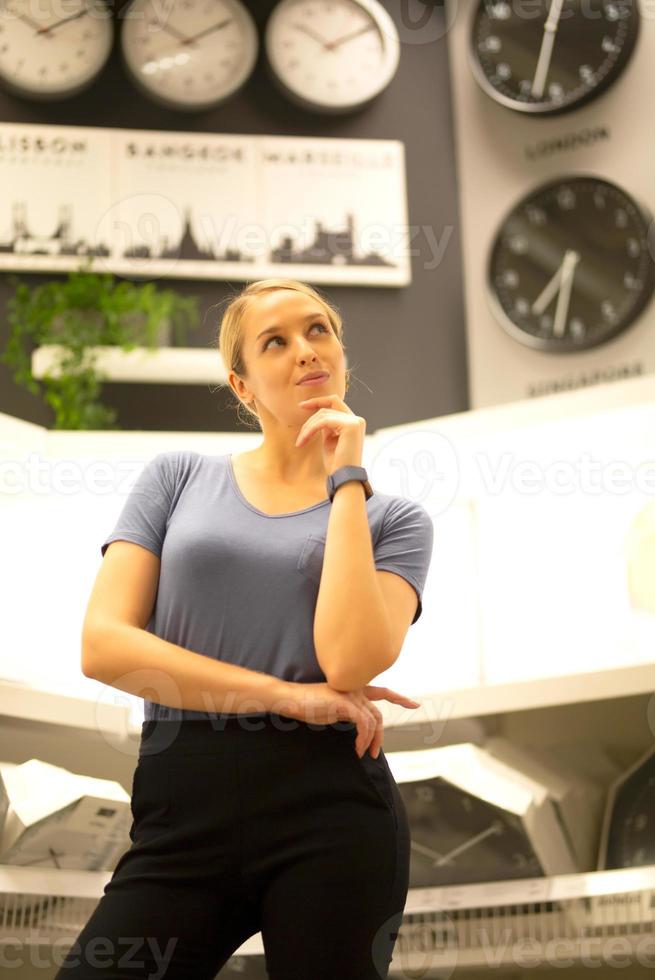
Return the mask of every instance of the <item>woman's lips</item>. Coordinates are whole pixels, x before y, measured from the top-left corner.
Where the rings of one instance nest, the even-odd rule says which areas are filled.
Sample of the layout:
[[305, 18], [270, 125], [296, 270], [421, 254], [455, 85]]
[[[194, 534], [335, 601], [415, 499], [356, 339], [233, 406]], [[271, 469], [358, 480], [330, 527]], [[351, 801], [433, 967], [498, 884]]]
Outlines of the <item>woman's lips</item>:
[[322, 377], [305, 380], [298, 383], [301, 385], [317, 385], [322, 384], [328, 380], [328, 376], [324, 374]]

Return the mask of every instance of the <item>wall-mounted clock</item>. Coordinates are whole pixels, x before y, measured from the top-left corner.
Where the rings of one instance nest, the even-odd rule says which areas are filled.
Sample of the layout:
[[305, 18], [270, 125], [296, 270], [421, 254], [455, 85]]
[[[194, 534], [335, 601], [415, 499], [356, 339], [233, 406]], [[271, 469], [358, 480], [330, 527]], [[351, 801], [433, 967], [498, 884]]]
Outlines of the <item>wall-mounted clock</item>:
[[541, 185], [517, 203], [502, 221], [488, 256], [487, 283], [490, 306], [500, 325], [516, 340], [532, 348], [552, 353], [577, 351], [601, 345], [628, 328], [650, 300], [655, 284], [655, 269], [648, 238], [651, 215], [623, 189], [607, 180], [591, 176], [561, 177]]
[[625, 773], [612, 783], [608, 792], [599, 852], [598, 870], [622, 868], [655, 864], [655, 750], [650, 746]]
[[6, 0], [0, 7], [0, 81], [10, 92], [26, 98], [47, 101], [72, 97], [91, 85], [103, 68], [111, 51], [114, 33], [112, 13], [103, 0], [71, 0], [63, 5], [55, 0], [41, 0], [37, 4], [22, 0]]
[[165, 6], [165, 16], [159, 16], [160, 6], [155, 0], [132, 0], [124, 15], [120, 40], [122, 57], [126, 72], [140, 90], [158, 104], [181, 111], [198, 111], [218, 106], [245, 84], [254, 69], [259, 48], [257, 31], [252, 16], [240, 0], [173, 0]]
[[543, 115], [569, 111], [594, 98], [615, 81], [630, 60], [639, 32], [640, 15], [636, 0], [536, 0], [528, 5], [516, 4], [507, 0], [481, 0], [474, 12], [470, 28], [469, 60], [474, 76], [485, 92], [501, 105], [517, 111]]
[[388, 86], [397, 70], [400, 54], [399, 36], [393, 20], [378, 0], [280, 0], [269, 17], [265, 31], [265, 48], [269, 72], [282, 92], [293, 102], [311, 111], [333, 114], [353, 111], [367, 104]]

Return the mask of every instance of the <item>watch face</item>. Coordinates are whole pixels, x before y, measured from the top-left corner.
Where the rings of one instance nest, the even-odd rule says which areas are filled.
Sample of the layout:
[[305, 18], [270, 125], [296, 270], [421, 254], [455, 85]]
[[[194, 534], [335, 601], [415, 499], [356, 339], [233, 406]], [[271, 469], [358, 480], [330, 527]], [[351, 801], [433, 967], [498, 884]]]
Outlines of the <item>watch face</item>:
[[630, 59], [638, 35], [639, 12], [636, 0], [500, 0], [494, 3], [481, 0], [473, 18], [470, 35], [470, 63], [475, 77], [486, 93], [502, 105], [521, 112], [551, 114], [572, 110], [598, 95], [617, 78]]
[[655, 751], [644, 762], [629, 775], [618, 789], [614, 798], [604, 867], [611, 869], [655, 864]]
[[366, 104], [389, 84], [398, 66], [400, 47], [396, 26], [378, 0], [280, 0], [273, 10], [267, 23], [265, 43], [269, 70], [285, 94], [298, 104], [320, 112], [337, 112], [348, 111]]
[[410, 888], [418, 888], [543, 876], [543, 870], [520, 820], [516, 816], [437, 777], [433, 779], [400, 784], [412, 830], [411, 846]]
[[655, 280], [648, 239], [650, 217], [624, 190], [612, 183], [592, 176], [558, 179], [541, 186], [518, 203], [501, 224], [491, 250], [487, 271], [490, 304], [497, 321], [513, 338], [533, 348], [551, 352], [567, 352], [600, 346], [631, 325], [651, 298]]
[[39, 0], [38, 4], [26, 0], [0, 0], [0, 80], [8, 89], [21, 95], [39, 100], [69, 97], [85, 89], [99, 73], [109, 57], [113, 39], [113, 24], [111, 11], [102, 0], [68, 0], [63, 4], [55, 0]]
[[156, 102], [180, 110], [194, 111], [216, 105], [233, 95], [246, 81], [254, 68], [258, 51], [258, 36], [251, 15], [239, 0], [168, 0], [162, 13], [158, 0], [132, 0], [124, 17], [121, 35], [121, 50], [126, 70], [138, 87]]

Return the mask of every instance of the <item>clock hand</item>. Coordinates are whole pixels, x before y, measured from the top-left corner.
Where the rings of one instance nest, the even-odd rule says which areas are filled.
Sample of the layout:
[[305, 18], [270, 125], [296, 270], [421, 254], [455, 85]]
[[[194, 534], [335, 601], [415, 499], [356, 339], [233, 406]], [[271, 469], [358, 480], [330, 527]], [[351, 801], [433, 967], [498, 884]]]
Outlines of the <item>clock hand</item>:
[[448, 853], [435, 862], [436, 865], [444, 865], [454, 856], [462, 853], [478, 843], [485, 838], [491, 835], [502, 833], [502, 825], [499, 820], [495, 822], [488, 828]]
[[18, 13], [15, 15], [30, 26], [34, 28], [37, 34], [46, 34], [55, 27], [69, 20], [75, 19], [86, 14], [88, 12], [86, 8], [81, 11], [69, 17], [54, 23], [46, 27], [35, 22], [26, 15]]
[[549, 303], [556, 291], [559, 287], [561, 282], [562, 273], [566, 259], [566, 254], [560, 265], [540, 294], [533, 303], [531, 309], [533, 313], [541, 314]]
[[570, 249], [565, 252], [565, 254], [560, 265], [540, 294], [533, 303], [531, 309], [533, 313], [540, 314], [544, 311], [555, 293], [557, 289], [561, 287], [563, 276], [572, 260], [577, 262], [579, 258], [579, 254]]
[[293, 26], [297, 29], [305, 33], [312, 38], [320, 43], [323, 48], [327, 49], [329, 45], [324, 38], [320, 37], [318, 34], [314, 33], [311, 29], [300, 23], [295, 23]]
[[182, 42], [187, 42], [187, 37], [181, 33], [171, 26], [164, 23], [161, 24], [162, 29], [166, 31], [178, 39], [184, 41]]
[[20, 19], [34, 28], [37, 33], [41, 33], [43, 30], [42, 26], [31, 20], [28, 16], [21, 14], [17, 13], [16, 16]]
[[334, 50], [343, 43], [368, 31], [374, 29], [375, 25], [369, 24], [347, 35], [342, 36], [334, 41], [327, 43], [326, 47], [331, 50]]
[[412, 838], [411, 843], [411, 848], [423, 854], [428, 857], [434, 857], [441, 858], [443, 854], [419, 842]]
[[531, 88], [531, 94], [540, 97], [542, 96], [546, 79], [550, 64], [555, 37], [560, 17], [563, 0], [552, 0], [547, 19], [544, 25], [542, 41], [534, 77]]
[[570, 296], [575, 268], [579, 259], [579, 254], [575, 252], [569, 252], [565, 258], [566, 268], [562, 273], [562, 281], [556, 309], [553, 331], [553, 335], [561, 336], [565, 333], [566, 321], [570, 300]]
[[44, 35], [62, 24], [84, 16], [89, 12], [86, 8], [77, 13], [56, 22], [45, 28], [40, 29], [37, 33], [44, 34]]
[[231, 22], [234, 18], [227, 18], [222, 21], [217, 23], [186, 39], [183, 43], [187, 44], [191, 43], [198, 38], [202, 37], [211, 32], [221, 29]]

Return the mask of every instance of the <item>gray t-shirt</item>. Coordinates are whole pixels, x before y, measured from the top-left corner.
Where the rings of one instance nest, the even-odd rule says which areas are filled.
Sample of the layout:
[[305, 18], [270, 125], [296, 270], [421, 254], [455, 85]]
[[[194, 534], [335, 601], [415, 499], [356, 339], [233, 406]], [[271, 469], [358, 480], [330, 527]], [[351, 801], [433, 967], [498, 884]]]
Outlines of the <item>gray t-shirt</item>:
[[[313, 621], [319, 586], [331, 504], [328, 499], [302, 510], [271, 516], [250, 505], [237, 485], [229, 454], [212, 456], [185, 449], [159, 453], [145, 465], [131, 490], [111, 534], [101, 546], [102, 557], [112, 541], [125, 540], [139, 544], [160, 557], [160, 574], [154, 610], [146, 629], [159, 637], [200, 654], [295, 682], [318, 683], [327, 681], [316, 657], [313, 639]], [[376, 567], [402, 575], [416, 590], [419, 603], [413, 622], [422, 614], [421, 598], [432, 554], [433, 526], [429, 513], [418, 502], [376, 491], [366, 503]], [[144, 699], [144, 719], [205, 719], [217, 717], [218, 709], [209, 703], [208, 710], [175, 709]], [[240, 714], [223, 712], [223, 718]], [[254, 717], [267, 713], [252, 711]]]

